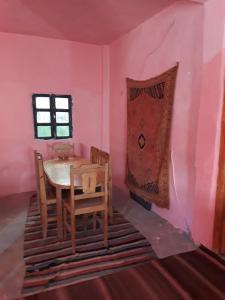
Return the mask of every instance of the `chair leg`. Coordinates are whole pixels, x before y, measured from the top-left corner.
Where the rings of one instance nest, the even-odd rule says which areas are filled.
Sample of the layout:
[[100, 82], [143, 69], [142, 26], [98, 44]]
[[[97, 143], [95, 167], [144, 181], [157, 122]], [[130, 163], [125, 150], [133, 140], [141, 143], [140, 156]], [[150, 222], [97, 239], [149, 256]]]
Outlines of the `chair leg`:
[[83, 216], [84, 220], [84, 227], [85, 231], [87, 231], [88, 221], [88, 214], [84, 214]]
[[63, 238], [66, 239], [67, 235], [67, 228], [65, 223], [67, 222], [67, 211], [65, 207], [63, 210]]
[[41, 219], [42, 235], [42, 236], [44, 240], [47, 236], [48, 219], [47, 212], [44, 211], [42, 207], [41, 209], [41, 213], [40, 211]]
[[46, 222], [44, 225], [43, 223], [42, 230], [42, 238], [45, 239], [46, 239], [47, 235], [47, 226], [48, 226]]
[[104, 243], [105, 247], [108, 247], [108, 211], [104, 211]]
[[97, 214], [95, 211], [93, 214], [93, 230], [95, 233], [96, 229], [96, 227], [97, 223], [96, 225], [97, 219]]
[[76, 216], [73, 215], [75, 214], [71, 214], [71, 234], [72, 250], [75, 255], [76, 249], [76, 235], [75, 237], [76, 233]]
[[109, 208], [109, 212], [108, 215], [109, 213], [109, 218], [110, 224], [113, 224], [113, 211], [112, 207]]

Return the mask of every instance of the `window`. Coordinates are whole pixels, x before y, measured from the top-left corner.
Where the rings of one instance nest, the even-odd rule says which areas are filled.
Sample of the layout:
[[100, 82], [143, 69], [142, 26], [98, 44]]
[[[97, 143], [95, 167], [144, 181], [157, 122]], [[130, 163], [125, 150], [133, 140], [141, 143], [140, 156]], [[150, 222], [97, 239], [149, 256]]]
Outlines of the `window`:
[[33, 94], [32, 98], [33, 102], [33, 110], [34, 126], [34, 130], [35, 138], [40, 139], [63, 139], [72, 137], [72, 97], [69, 95], [40, 94], [39, 94]]

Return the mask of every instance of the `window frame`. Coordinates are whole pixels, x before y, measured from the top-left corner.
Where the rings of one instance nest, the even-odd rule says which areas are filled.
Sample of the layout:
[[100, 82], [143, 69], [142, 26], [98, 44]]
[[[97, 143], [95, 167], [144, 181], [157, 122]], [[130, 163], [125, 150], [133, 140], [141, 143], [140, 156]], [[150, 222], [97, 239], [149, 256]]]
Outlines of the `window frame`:
[[[42, 139], [46, 140], [53, 139], [68, 139], [73, 137], [73, 133], [72, 112], [72, 97], [71, 95], [59, 94], [50, 94], [34, 93], [32, 96], [33, 118], [34, 131], [34, 135], [35, 139]], [[36, 98], [38, 97], [48, 97], [49, 99], [50, 104], [50, 108], [37, 108], [36, 105]], [[50, 123], [38, 123], [37, 120], [37, 113], [38, 111], [43, 112], [49, 112], [50, 114]], [[49, 137], [38, 137], [38, 126], [50, 126], [51, 128], [51, 136]], [[56, 122], [56, 112], [68, 112], [69, 118], [69, 122], [67, 123], [62, 123]], [[55, 99], [57, 98], [68, 98], [68, 109], [56, 108], [55, 103]], [[67, 136], [57, 136], [57, 126], [68, 126], [69, 128], [69, 135]]]

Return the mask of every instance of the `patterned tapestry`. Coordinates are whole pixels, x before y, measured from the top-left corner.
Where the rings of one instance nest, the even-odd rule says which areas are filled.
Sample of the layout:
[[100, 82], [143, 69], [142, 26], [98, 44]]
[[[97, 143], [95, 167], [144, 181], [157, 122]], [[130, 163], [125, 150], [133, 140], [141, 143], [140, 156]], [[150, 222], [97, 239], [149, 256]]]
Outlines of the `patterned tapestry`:
[[129, 190], [142, 198], [148, 202], [152, 202], [161, 207], [169, 208], [169, 157], [170, 135], [173, 102], [177, 70], [178, 66], [176, 66], [157, 77], [143, 81], [136, 81], [131, 79], [127, 79], [127, 96], [128, 100], [127, 111], [127, 169], [126, 180]]

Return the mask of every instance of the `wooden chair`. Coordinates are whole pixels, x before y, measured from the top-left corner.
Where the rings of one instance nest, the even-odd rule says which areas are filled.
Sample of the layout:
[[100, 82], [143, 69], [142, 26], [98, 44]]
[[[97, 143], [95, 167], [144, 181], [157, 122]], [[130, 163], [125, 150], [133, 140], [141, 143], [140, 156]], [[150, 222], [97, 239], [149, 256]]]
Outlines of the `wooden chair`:
[[74, 154], [74, 144], [72, 143], [73, 144], [58, 142], [57, 142], [50, 145], [48, 145], [50, 151], [50, 156], [51, 158], [68, 159], [70, 157], [76, 156]]
[[98, 163], [103, 166], [107, 163], [109, 167], [108, 168], [108, 173], [109, 171], [108, 178], [108, 201], [109, 211], [110, 221], [112, 222], [113, 215], [112, 202], [112, 167], [111, 158], [109, 154], [110, 153], [105, 152], [101, 150], [99, 150], [98, 153]]
[[91, 149], [91, 162], [93, 163], [97, 163], [103, 166], [107, 163], [109, 166], [108, 188], [108, 192], [109, 200], [108, 198], [109, 211], [110, 221], [112, 222], [113, 215], [112, 202], [112, 167], [111, 156], [106, 152], [92, 146]]
[[99, 163], [99, 149], [93, 146], [91, 146], [90, 153], [90, 159], [91, 163], [96, 164], [94, 163]]
[[97, 148], [93, 146], [91, 146], [90, 157], [91, 162], [99, 164], [103, 166], [104, 164], [108, 163], [109, 168], [108, 181], [108, 194], [109, 200], [108, 198], [109, 211], [110, 221], [112, 222], [113, 215], [112, 202], [112, 167], [110, 154]]
[[56, 197], [46, 190], [46, 180], [43, 165], [43, 159], [41, 154], [36, 151], [34, 151], [35, 167], [36, 178], [37, 188], [37, 195], [39, 202], [42, 231], [43, 238], [46, 238], [47, 236], [48, 222], [52, 222], [57, 220], [56, 216], [49, 216], [48, 213], [48, 207], [56, 204]]
[[[64, 234], [64, 239], [68, 230], [71, 234], [72, 249], [75, 254], [76, 250], [76, 216], [86, 214], [91, 214], [99, 212], [104, 213], [103, 223], [104, 231], [104, 244], [106, 248], [108, 245], [108, 164], [105, 164], [105, 166], [101, 166], [94, 164], [96, 165], [90, 165], [80, 166], [79, 168], [75, 168], [71, 165], [70, 174], [70, 198], [65, 200], [63, 204]], [[82, 193], [76, 194], [76, 191], [74, 191], [74, 184], [75, 180], [79, 180], [79, 184], [82, 189]], [[71, 221], [68, 224], [68, 218]]]
[[39, 201], [40, 197], [40, 182], [39, 178], [38, 163], [38, 159], [41, 154], [39, 153], [35, 150], [33, 151], [34, 155], [35, 171], [36, 184], [37, 192], [37, 198], [39, 202], [39, 205], [40, 203], [40, 201]]

